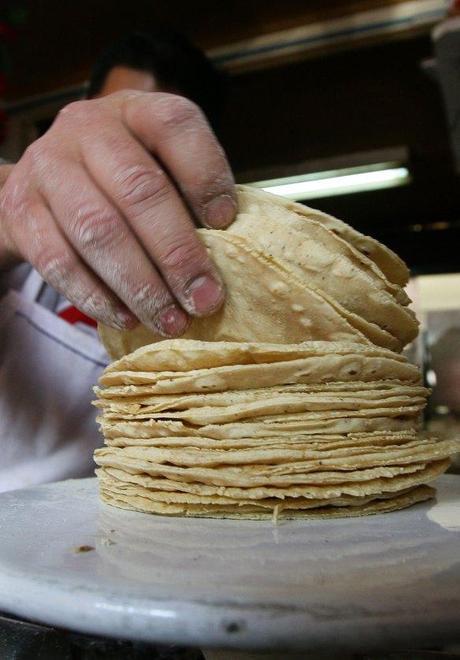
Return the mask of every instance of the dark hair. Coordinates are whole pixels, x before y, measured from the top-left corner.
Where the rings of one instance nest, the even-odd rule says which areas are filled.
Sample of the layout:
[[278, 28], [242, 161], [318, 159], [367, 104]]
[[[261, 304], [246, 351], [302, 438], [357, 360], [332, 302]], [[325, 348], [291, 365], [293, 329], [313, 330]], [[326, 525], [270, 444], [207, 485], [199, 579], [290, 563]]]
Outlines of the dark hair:
[[206, 115], [211, 124], [215, 127], [218, 122], [222, 107], [224, 88], [224, 76], [213, 65], [200, 49], [191, 44], [184, 36], [170, 31], [161, 30], [148, 33], [136, 32], [128, 35], [105, 50], [94, 66], [91, 74], [87, 96], [92, 97], [99, 93], [110, 71], [117, 66], [123, 66], [152, 73], [162, 86], [176, 90], [199, 105]]

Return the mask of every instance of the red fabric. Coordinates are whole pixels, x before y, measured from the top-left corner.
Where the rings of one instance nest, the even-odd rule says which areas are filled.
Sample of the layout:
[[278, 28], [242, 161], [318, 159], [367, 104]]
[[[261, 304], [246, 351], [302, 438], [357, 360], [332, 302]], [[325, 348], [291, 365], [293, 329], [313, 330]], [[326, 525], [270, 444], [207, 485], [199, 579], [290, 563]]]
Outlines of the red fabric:
[[97, 327], [97, 322], [73, 306], [71, 306], [62, 310], [58, 315], [61, 318], [71, 324], [79, 323], [84, 323], [88, 325], [93, 327]]
[[449, 14], [452, 16], [459, 15], [460, 13], [460, 0], [451, 0], [450, 6], [449, 9]]

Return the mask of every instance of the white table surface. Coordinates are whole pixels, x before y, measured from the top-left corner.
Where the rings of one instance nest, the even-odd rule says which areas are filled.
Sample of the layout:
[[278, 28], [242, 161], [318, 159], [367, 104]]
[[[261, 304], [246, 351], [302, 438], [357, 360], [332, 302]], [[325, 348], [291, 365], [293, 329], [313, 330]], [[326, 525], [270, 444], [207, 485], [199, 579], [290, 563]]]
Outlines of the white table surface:
[[[282, 648], [329, 652], [340, 649], [350, 651], [415, 647], [460, 641], [460, 477], [452, 475], [437, 480], [438, 504], [424, 503], [400, 512], [360, 518], [315, 521], [263, 522], [192, 519], [153, 516], [120, 510], [98, 503], [96, 479], [73, 480], [0, 495], [0, 610], [26, 618], [83, 632], [151, 642], [246, 649]], [[85, 553], [76, 550], [82, 546], [91, 546]]]

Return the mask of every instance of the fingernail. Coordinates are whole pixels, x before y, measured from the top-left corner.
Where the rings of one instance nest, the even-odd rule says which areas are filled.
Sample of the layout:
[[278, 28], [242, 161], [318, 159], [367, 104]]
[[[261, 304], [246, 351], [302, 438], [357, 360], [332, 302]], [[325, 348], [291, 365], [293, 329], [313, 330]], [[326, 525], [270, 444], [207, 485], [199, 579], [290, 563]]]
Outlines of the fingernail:
[[187, 308], [190, 313], [199, 316], [209, 314], [215, 311], [222, 303], [224, 299], [224, 289], [222, 284], [211, 277], [207, 275], [202, 275], [193, 280], [185, 291], [186, 303]]
[[179, 336], [185, 332], [189, 322], [188, 316], [179, 308], [174, 305], [172, 305], [161, 312], [159, 317], [160, 331], [163, 335], [172, 337]]
[[211, 200], [206, 207], [206, 224], [210, 227], [219, 229], [224, 228], [231, 224], [235, 216], [237, 209], [235, 200], [228, 194], [223, 194]]

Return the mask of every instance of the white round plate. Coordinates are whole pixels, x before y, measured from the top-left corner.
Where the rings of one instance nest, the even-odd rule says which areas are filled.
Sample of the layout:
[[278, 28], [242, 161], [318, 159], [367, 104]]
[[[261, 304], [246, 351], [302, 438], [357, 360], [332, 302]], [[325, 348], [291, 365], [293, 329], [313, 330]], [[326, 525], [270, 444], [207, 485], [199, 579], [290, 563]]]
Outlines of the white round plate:
[[125, 511], [99, 504], [95, 479], [73, 480], [0, 495], [0, 610], [26, 618], [83, 632], [153, 642], [213, 647], [306, 649], [316, 651], [409, 647], [460, 641], [460, 477], [450, 475], [437, 480], [438, 503], [423, 503], [403, 511], [360, 518], [285, 522], [281, 523], [163, 517]]

